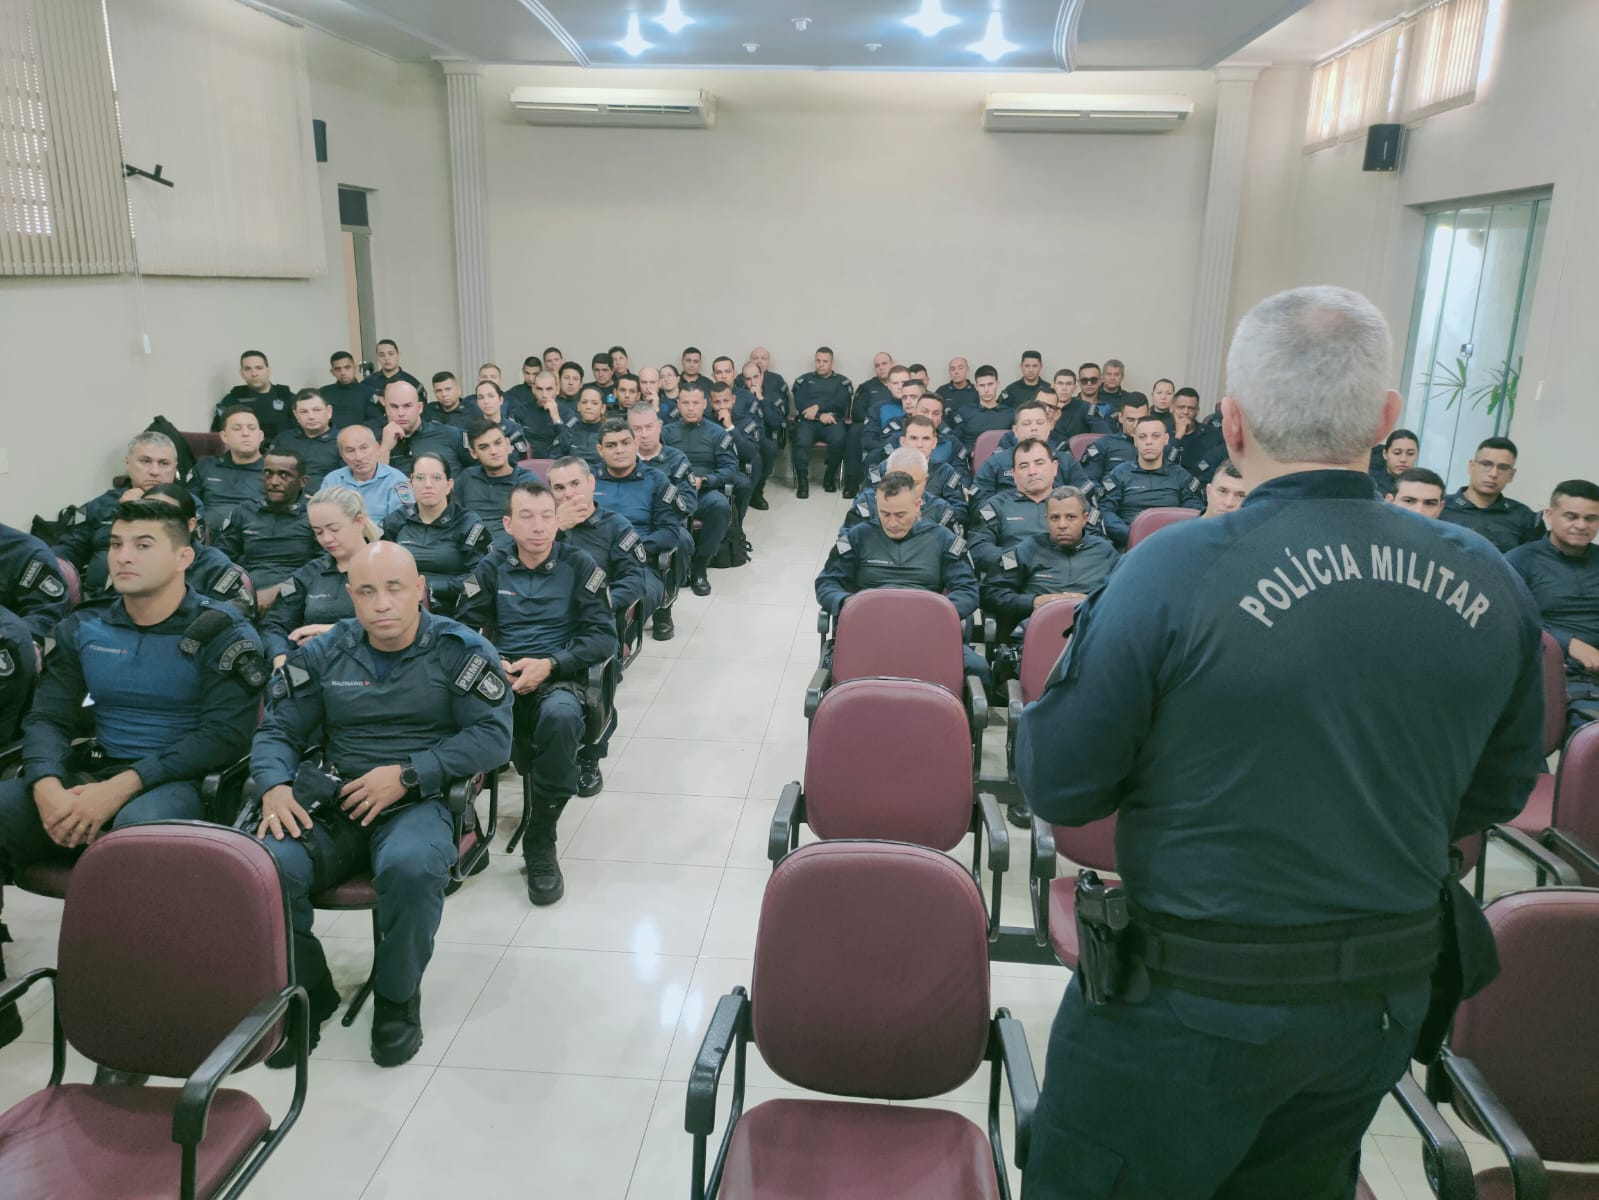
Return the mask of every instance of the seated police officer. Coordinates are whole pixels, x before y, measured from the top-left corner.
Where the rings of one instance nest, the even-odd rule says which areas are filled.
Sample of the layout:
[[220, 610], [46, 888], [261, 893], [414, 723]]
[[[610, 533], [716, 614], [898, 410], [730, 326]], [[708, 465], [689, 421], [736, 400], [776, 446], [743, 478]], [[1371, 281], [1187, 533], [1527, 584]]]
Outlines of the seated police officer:
[[317, 543], [306, 516], [305, 490], [309, 487], [298, 451], [274, 449], [264, 456], [261, 472], [263, 498], [239, 504], [215, 536], [215, 546], [250, 574], [257, 605], [263, 611], [275, 601], [279, 586], [287, 577], [318, 554]]
[[310, 491], [319, 490], [327, 474], [344, 465], [338, 443], [337, 432], [332, 425], [334, 412], [320, 391], [307, 388], [296, 395], [293, 411], [294, 423], [281, 431], [273, 440], [267, 455], [293, 453], [299, 455], [306, 481], [303, 486]]
[[457, 468], [464, 463], [462, 434], [450, 426], [425, 420], [423, 414], [422, 389], [405, 379], [393, 379], [383, 387], [382, 400], [386, 420], [380, 430], [379, 459], [408, 477], [414, 455], [425, 449], [445, 455]]
[[1091, 484], [1097, 487], [1114, 468], [1123, 464], [1136, 461], [1138, 457], [1135, 434], [1139, 421], [1149, 415], [1147, 397], [1139, 403], [1139, 394], [1134, 394], [1127, 403], [1116, 409], [1110, 418], [1118, 427], [1116, 431], [1101, 437], [1086, 449], [1081, 459], [1081, 464]]
[[[958, 535], [963, 535], [966, 518], [965, 508], [957, 510], [941, 497], [925, 495], [928, 470], [927, 457], [920, 451], [904, 445], [889, 453], [884, 465], [884, 473], [901, 472], [910, 476], [915, 484], [915, 497], [920, 507], [920, 519], [948, 528]], [[870, 484], [859, 491], [845, 517], [840, 533], [860, 523], [877, 520], [876, 484]]]
[[934, 424], [937, 440], [930, 465], [953, 464], [965, 477], [971, 474], [971, 455], [961, 440], [957, 428], [945, 420], [945, 406], [942, 397], [928, 390], [921, 380], [913, 377], [906, 380], [900, 392], [908, 414], [889, 421], [883, 428], [881, 456], [901, 445], [906, 422], [913, 416], [924, 416]]
[[124, 461], [128, 483], [126, 487], [113, 486], [78, 509], [76, 522], [64, 531], [52, 549], [54, 555], [71, 563], [78, 572], [85, 594], [106, 589], [108, 579], [106, 553], [110, 540], [110, 530], [123, 497], [136, 500], [148, 486], [176, 481], [177, 450], [170, 438], [158, 432], [144, 432], [130, 440]]
[[1153, 508], [1178, 507], [1201, 511], [1204, 506], [1201, 484], [1190, 473], [1167, 460], [1169, 434], [1160, 418], [1146, 412], [1138, 421], [1135, 436], [1137, 460], [1116, 466], [1103, 477], [1098, 490], [1098, 502], [1106, 533], [1118, 547], [1125, 547], [1131, 524], [1138, 514]]
[[322, 553], [298, 569], [279, 585], [278, 597], [259, 626], [276, 669], [294, 646], [300, 646], [332, 628], [334, 624], [354, 615], [346, 580], [349, 564], [365, 545], [381, 540], [381, 529], [371, 520], [358, 494], [348, 488], [328, 487], [310, 497], [307, 507], [308, 521]]
[[697, 497], [695, 515], [701, 527], [693, 532], [695, 547], [690, 568], [690, 583], [695, 595], [707, 595], [711, 591], [707, 569], [732, 524], [733, 503], [728, 494], [737, 484], [741, 476], [730, 433], [704, 420], [706, 402], [704, 394], [697, 387], [684, 389], [678, 398], [678, 418], [663, 429], [661, 436], [667, 445], [681, 452], [691, 465], [686, 481]]
[[236, 506], [246, 501], [261, 498], [262, 430], [253, 412], [245, 406], [236, 406], [223, 413], [220, 434], [224, 449], [221, 454], [204, 458], [197, 462], [190, 476], [189, 487], [205, 514], [210, 528], [220, 529]]
[[[340, 1002], [321, 947], [313, 933], [312, 895], [368, 869], [377, 895], [371, 1059], [381, 1067], [397, 1066], [412, 1059], [422, 1044], [419, 986], [431, 955], [457, 846], [444, 796], [452, 783], [498, 768], [510, 752], [509, 692], [493, 649], [479, 634], [443, 616], [421, 610], [425, 586], [408, 551], [391, 543], [365, 547], [349, 561], [348, 591], [356, 616], [337, 620], [325, 635], [293, 650], [272, 681], [270, 706], [251, 749], [251, 770], [262, 795], [258, 835], [277, 861], [286, 886], [293, 928], [296, 978], [311, 996], [311, 1045]], [[293, 1055], [278, 1051], [270, 1065], [290, 1066]], [[320, 743], [320, 764], [306, 764], [307, 752]]]
[[744, 420], [755, 419], [759, 421], [760, 470], [756, 473], [749, 506], [758, 510], [765, 510], [770, 507], [764, 496], [764, 486], [774, 471], [780, 450], [779, 438], [786, 428], [786, 398], [781, 377], [763, 372], [759, 364], [752, 360], [745, 363], [740, 376], [750, 411]]
[[1481, 534], [1504, 553], [1538, 539], [1537, 514], [1526, 505], [1505, 495], [1504, 491], [1515, 477], [1518, 452], [1515, 442], [1503, 437], [1492, 437], [1481, 441], [1468, 465], [1468, 483], [1447, 499], [1442, 515], [1444, 521], [1470, 528]]
[[664, 473], [640, 460], [633, 428], [633, 414], [638, 412], [640, 421], [659, 429], [659, 420], [652, 403], [642, 400], [629, 411], [628, 420], [607, 419], [600, 441], [602, 468], [595, 478], [595, 503], [624, 517], [641, 537], [647, 558], [646, 594], [651, 613], [652, 638], [659, 641], [671, 640], [675, 631], [670, 607], [663, 604], [668, 585], [660, 567], [664, 555], [674, 554], [672, 571], [678, 584], [684, 579], [693, 555], [693, 539], [687, 527], [697, 501], [692, 492], [669, 481]]
[[1058, 467], [1051, 449], [1042, 438], [1022, 441], [1013, 451], [1014, 486], [974, 505], [974, 521], [970, 528], [968, 548], [975, 569], [982, 576], [997, 568], [1006, 552], [1033, 535], [1045, 532], [1048, 527], [1046, 503], [1057, 484]]
[[564, 453], [566, 415], [562, 413], [558, 401], [558, 382], [556, 374], [547, 370], [538, 371], [529, 385], [531, 400], [512, 410], [511, 414], [522, 426], [527, 435], [530, 457], [551, 458]]
[[1526, 583], [1538, 607], [1542, 626], [1559, 644], [1566, 657], [1569, 726], [1573, 728], [1599, 717], [1599, 553], [1592, 544], [1599, 527], [1599, 485], [1580, 479], [1557, 483], [1543, 517], [1549, 532], [1544, 538], [1513, 548], [1505, 557]]
[[407, 476], [398, 469], [382, 461], [380, 447], [373, 431], [365, 425], [354, 425], [342, 429], [337, 438], [345, 466], [329, 473], [324, 480], [323, 488], [341, 487], [357, 492], [373, 521], [381, 521], [391, 512], [410, 501]]
[[523, 483], [512, 492], [504, 524], [513, 546], [488, 554], [465, 585], [460, 620], [488, 631], [516, 697], [512, 763], [531, 788], [531, 809], [523, 846], [529, 898], [536, 905], [554, 904], [565, 892], [556, 850], [557, 819], [579, 783], [578, 756], [585, 726], [581, 695], [589, 670], [615, 655], [617, 642], [605, 571], [577, 546], [557, 542], [559, 527], [554, 496], [538, 483]]
[[381, 408], [373, 401], [370, 389], [362, 382], [354, 355], [348, 350], [339, 350], [330, 355], [329, 370], [334, 383], [324, 385], [319, 389], [332, 410], [331, 424], [338, 431], [352, 424], [364, 424], [381, 417]]
[[598, 442], [605, 418], [607, 407], [604, 390], [596, 383], [583, 384], [576, 398], [574, 414], [564, 423], [562, 437], [566, 453], [580, 456], [594, 464], [598, 463]]
[[[432, 377], [434, 398], [424, 406], [424, 419], [453, 427], [464, 434], [469, 426], [477, 420], [479, 414], [475, 407], [464, 400], [460, 382], [454, 373], [446, 370], [435, 373]], [[477, 383], [492, 382], [497, 389], [498, 382], [481, 380]]]
[[[949, 597], [963, 622], [969, 619], [979, 604], [979, 586], [967, 554], [965, 540], [949, 529], [921, 520], [914, 480], [903, 472], [889, 472], [876, 485], [877, 521], [861, 523], [842, 532], [814, 584], [819, 605], [836, 619], [849, 595], [872, 588], [909, 588], [936, 592]], [[963, 647], [966, 672], [988, 682], [988, 666], [967, 644]]]
[[1174, 392], [1171, 423], [1171, 457], [1203, 483], [1209, 484], [1219, 468], [1228, 458], [1219, 425], [1199, 422], [1200, 397], [1194, 388], [1184, 387]]
[[1229, 461], [1224, 461], [1215, 472], [1210, 483], [1206, 485], [1206, 506], [1203, 516], [1207, 518], [1222, 516], [1238, 510], [1249, 493], [1249, 487], [1244, 481], [1238, 469]]
[[492, 380], [480, 380], [475, 391], [474, 411], [463, 427], [463, 443], [470, 450], [471, 429], [486, 421], [500, 429], [509, 444], [511, 461], [518, 462], [532, 456], [530, 441], [522, 425], [508, 414], [504, 393]]
[[1024, 350], [1020, 363], [1021, 377], [1005, 387], [1001, 393], [1000, 403], [1008, 407], [1012, 407], [1027, 399], [1035, 399], [1039, 391], [1046, 389], [1047, 385], [1042, 376], [1042, 356], [1038, 350]]
[[884, 431], [890, 423], [913, 411], [905, 399], [904, 388], [910, 377], [909, 367], [894, 363], [883, 378], [870, 380], [857, 390], [853, 404], [861, 429], [860, 440], [863, 459], [868, 465], [880, 462], [887, 452], [884, 443]]
[[[936, 423], [928, 416], [914, 415], [905, 419], [905, 428], [900, 437], [900, 446], [920, 452], [929, 461], [924, 494], [943, 500], [963, 514], [968, 507], [972, 494], [967, 477], [956, 464], [950, 461], [934, 462], [939, 440]], [[868, 475], [869, 483], [879, 485], [887, 472], [884, 464], [878, 464]]]
[[272, 437], [288, 424], [294, 393], [287, 385], [273, 384], [267, 356], [259, 350], [247, 350], [240, 356], [239, 371], [243, 383], [233, 388], [215, 405], [211, 427], [212, 432], [221, 432], [228, 409], [242, 406], [252, 412], [265, 436]]
[[974, 506], [996, 494], [1014, 487], [1013, 454], [1018, 443], [1028, 439], [1046, 439], [1058, 464], [1057, 480], [1061, 485], [1089, 488], [1092, 484], [1082, 467], [1071, 454], [1069, 440], [1055, 437], [1050, 427], [1048, 407], [1040, 400], [1021, 401], [1012, 409], [1001, 409], [1010, 415], [1011, 425], [988, 458], [978, 470], [974, 482]]
[[[0, 783], [0, 872], [8, 879], [24, 864], [71, 857], [106, 830], [156, 820], [202, 818], [200, 785], [205, 775], [235, 763], [247, 749], [266, 675], [258, 635], [234, 608], [211, 604], [185, 585], [185, 570], [193, 556], [189, 527], [171, 503], [143, 499], [121, 503], [112, 521], [107, 558], [117, 598], [107, 606], [78, 609], [54, 626], [54, 643], [24, 722], [21, 776]], [[0, 1015], [0, 1042], [19, 1031], [14, 1008]], [[93, 754], [74, 750], [72, 743], [89, 732], [96, 738]]]
[[466, 435], [474, 464], [459, 473], [455, 485], [455, 500], [458, 505], [479, 518], [492, 532], [492, 541], [501, 546], [508, 544], [499, 524], [512, 491], [518, 484], [537, 480], [533, 472], [512, 461], [512, 444], [500, 425], [485, 418], [473, 424]]
[[[809, 496], [809, 459], [812, 448], [820, 440], [826, 447], [824, 491], [836, 491], [841, 464], [854, 483], [854, 473], [862, 469], [858, 463], [845, 463], [846, 423], [850, 411], [853, 389], [847, 377], [834, 373], [834, 351], [824, 345], [814, 353], [815, 370], [798, 376], [793, 386], [796, 419], [791, 447], [791, 462], [795, 475], [796, 497], [803, 499]], [[862, 413], [853, 427], [861, 428]]]
[[983, 578], [981, 593], [984, 610], [1013, 630], [1012, 637], [1018, 641], [1032, 612], [1053, 600], [1067, 598], [1084, 599], [1107, 580], [1120, 556], [1108, 540], [1092, 530], [1090, 498], [1079, 488], [1064, 485], [1051, 491], [1047, 498], [1047, 530], [1029, 536], [1003, 554], [997, 566]]
[[1049, 437], [1052, 443], [1068, 444], [1071, 437], [1084, 433], [1097, 432], [1090, 407], [1078, 393], [1077, 373], [1069, 368], [1061, 368], [1054, 373], [1051, 393], [1040, 392], [1038, 397], [1045, 405], [1051, 421]]
[[[948, 381], [935, 390], [945, 401], [948, 409], [952, 415], [969, 406], [975, 407], [980, 401], [979, 391], [970, 381], [970, 365], [968, 359], [962, 356], [957, 356], [949, 361], [947, 368]], [[995, 394], [997, 399], [997, 372], [995, 372], [996, 389]]]
[[375, 349], [376, 369], [363, 378], [362, 382], [372, 399], [381, 405], [387, 414], [386, 392], [392, 383], [406, 383], [417, 393], [417, 407], [416, 418], [420, 419], [421, 407], [427, 400], [426, 389], [419, 379], [400, 366], [400, 351], [394, 339], [385, 338], [378, 341]]
[[760, 417], [751, 409], [741, 417], [737, 413], [737, 401], [732, 386], [718, 382], [711, 385], [706, 423], [722, 430], [731, 438], [737, 470], [732, 484], [733, 492], [732, 498], [737, 520], [736, 528], [742, 537], [742, 523], [747, 513], [757, 477], [762, 470], [761, 443], [763, 430]]
[[0, 523], [0, 743], [9, 743], [15, 736], [33, 692], [46, 640], [69, 610], [68, 590], [56, 557], [39, 538]]
[[[145, 490], [142, 498], [167, 503], [177, 508], [190, 531], [191, 548], [195, 556], [184, 573], [189, 588], [204, 598], [218, 604], [230, 604], [248, 619], [255, 615], [256, 607], [252, 582], [244, 570], [219, 549], [200, 540], [195, 503], [187, 487], [179, 483], [156, 485]], [[84, 604], [105, 604], [115, 599], [116, 592], [112, 589], [102, 596], [85, 597]]]
[[1444, 480], [1434, 472], [1424, 468], [1410, 468], [1393, 480], [1393, 489], [1385, 494], [1385, 500], [1430, 519], [1439, 519], [1443, 510], [1446, 487]]
[[439, 455], [425, 451], [414, 458], [410, 480], [413, 503], [390, 514], [381, 524], [383, 539], [405, 546], [425, 579], [429, 610], [447, 615], [453, 612], [460, 598], [462, 585], [493, 542], [485, 519], [454, 502], [451, 466]]
[[1013, 420], [1013, 408], [999, 404], [999, 382], [997, 370], [992, 365], [984, 364], [978, 368], [975, 387], [976, 403], [953, 409], [949, 419], [969, 457], [975, 453], [977, 441], [986, 431], [1009, 429]]

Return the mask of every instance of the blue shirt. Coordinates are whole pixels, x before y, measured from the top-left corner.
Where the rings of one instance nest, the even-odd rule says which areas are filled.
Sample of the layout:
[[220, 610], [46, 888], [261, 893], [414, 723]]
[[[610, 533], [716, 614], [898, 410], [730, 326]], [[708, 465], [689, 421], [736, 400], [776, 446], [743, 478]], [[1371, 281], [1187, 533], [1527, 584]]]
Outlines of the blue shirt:
[[357, 481], [347, 466], [328, 473], [323, 482], [324, 487], [340, 486], [350, 488], [361, 495], [369, 516], [375, 524], [381, 525], [390, 513], [412, 502], [407, 479], [398, 469], [381, 463], [372, 478], [366, 482]]

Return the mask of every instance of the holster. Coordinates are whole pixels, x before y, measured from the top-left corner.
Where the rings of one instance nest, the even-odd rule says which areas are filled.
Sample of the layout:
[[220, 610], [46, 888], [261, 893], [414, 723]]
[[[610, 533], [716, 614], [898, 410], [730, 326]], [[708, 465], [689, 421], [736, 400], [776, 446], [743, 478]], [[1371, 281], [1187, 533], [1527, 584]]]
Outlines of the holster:
[[1455, 1012], [1462, 1000], [1477, 993], [1499, 974], [1500, 964], [1491, 926], [1472, 896], [1456, 878], [1450, 877], [1443, 886], [1442, 901], [1444, 915], [1442, 944], [1431, 982], [1429, 1004], [1420, 1029], [1413, 1057], [1425, 1064], [1435, 1059], [1449, 1031]]
[[1135, 999], [1127, 994], [1128, 976], [1125, 941], [1130, 919], [1125, 890], [1119, 885], [1107, 887], [1093, 870], [1084, 869], [1079, 872], [1075, 886], [1074, 914], [1078, 937], [1079, 957], [1076, 974], [1083, 997], [1088, 1005], [1098, 1007], [1117, 999]]

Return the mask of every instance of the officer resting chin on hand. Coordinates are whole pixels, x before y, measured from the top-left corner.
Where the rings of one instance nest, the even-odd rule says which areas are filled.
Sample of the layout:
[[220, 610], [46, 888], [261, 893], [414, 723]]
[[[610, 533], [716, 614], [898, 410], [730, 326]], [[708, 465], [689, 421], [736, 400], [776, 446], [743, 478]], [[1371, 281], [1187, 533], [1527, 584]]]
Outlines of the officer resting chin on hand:
[[[452, 783], [501, 766], [510, 752], [511, 695], [494, 650], [480, 635], [452, 620], [421, 611], [425, 585], [408, 550], [387, 542], [364, 547], [348, 562], [348, 591], [357, 616], [336, 621], [327, 633], [293, 650], [273, 678], [269, 711], [253, 742], [250, 767], [262, 791], [258, 835], [279, 864], [289, 896], [297, 976], [311, 998], [313, 1048], [339, 1001], [321, 946], [312, 933], [312, 895], [369, 868], [378, 897], [371, 1057], [381, 1067], [408, 1062], [421, 1046], [420, 983], [431, 954], [457, 846], [444, 796]], [[303, 756], [320, 742], [324, 769], [309, 772]], [[276, 1067], [293, 1064], [287, 1045], [267, 1061]]]
[[1028, 1199], [1205, 1200], [1216, 1195], [1343, 1199], [1355, 1195], [1361, 1135], [1412, 1057], [1432, 1058], [1458, 1000], [1495, 973], [1490, 930], [1449, 869], [1450, 842], [1516, 815], [1535, 782], [1542, 718], [1538, 614], [1523, 583], [1484, 540], [1381, 503], [1365, 472], [1368, 448], [1394, 425], [1401, 397], [1389, 388], [1390, 342], [1385, 320], [1364, 296], [1321, 286], [1274, 295], [1242, 318], [1229, 353], [1222, 425], [1229, 456], [1254, 488], [1237, 513], [1165, 529], [1156, 553], [1133, 553], [1078, 613], [1073, 640], [1041, 698], [1023, 713], [1017, 750], [1018, 781], [1043, 820], [1073, 826], [1116, 815], [1116, 854], [1129, 924], [1118, 934], [1092, 910], [1118, 902], [1079, 880], [1081, 958], [1055, 1020], [1026, 1169]]

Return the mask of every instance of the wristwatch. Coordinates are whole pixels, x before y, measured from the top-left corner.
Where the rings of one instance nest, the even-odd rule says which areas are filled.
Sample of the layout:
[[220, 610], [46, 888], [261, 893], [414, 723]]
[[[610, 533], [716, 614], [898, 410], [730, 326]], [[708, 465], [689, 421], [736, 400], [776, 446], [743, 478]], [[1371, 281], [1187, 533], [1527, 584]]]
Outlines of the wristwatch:
[[408, 793], [420, 796], [420, 780], [419, 775], [414, 765], [407, 763], [401, 768], [400, 780]]

